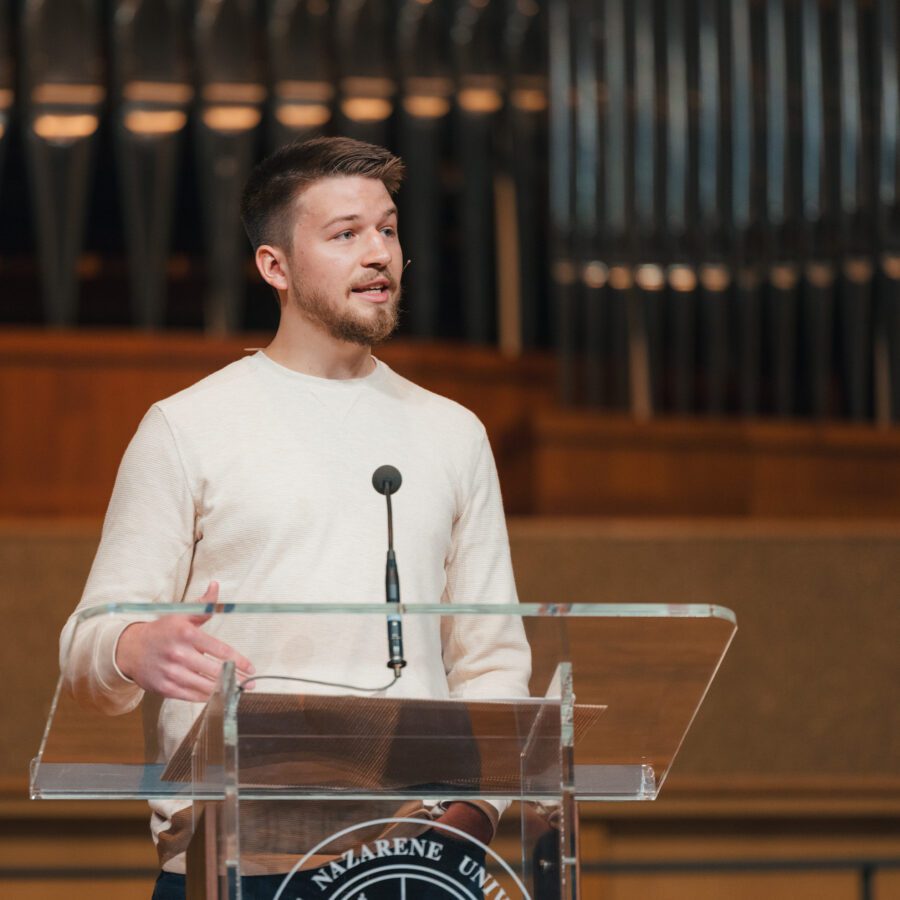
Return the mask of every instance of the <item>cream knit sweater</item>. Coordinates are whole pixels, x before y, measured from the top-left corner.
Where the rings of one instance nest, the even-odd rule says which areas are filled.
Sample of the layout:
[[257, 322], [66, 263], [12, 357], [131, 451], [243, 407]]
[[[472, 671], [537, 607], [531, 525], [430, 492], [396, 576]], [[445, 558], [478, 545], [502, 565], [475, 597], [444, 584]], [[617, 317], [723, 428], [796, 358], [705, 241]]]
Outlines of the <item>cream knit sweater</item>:
[[[78, 610], [109, 602], [189, 602], [202, 596], [210, 580], [220, 581], [220, 602], [384, 603], [385, 501], [371, 486], [372, 471], [388, 462], [402, 471], [403, 485], [394, 499], [394, 538], [404, 603], [516, 603], [516, 596], [497, 475], [485, 432], [477, 418], [456, 403], [419, 388], [378, 361], [370, 376], [349, 380], [320, 379], [285, 369], [260, 352], [234, 363], [150, 409], [124, 455], [105, 521], [101, 542]], [[407, 617], [403, 625], [408, 666], [392, 692], [396, 696], [509, 698], [528, 695], [530, 652], [518, 619], [460, 620], [442, 627], [436, 617]], [[204, 627], [252, 660], [259, 674], [283, 674], [373, 686], [387, 682], [385, 625], [382, 617], [305, 616], [287, 624], [261, 616], [217, 616]], [[116, 641], [128, 620], [104, 616], [76, 629], [74, 614], [61, 635], [61, 667], [68, 686], [81, 702], [111, 714], [125, 713], [139, 705], [144, 692], [121, 675], [114, 663]], [[164, 758], [174, 751], [202, 705], [166, 699], [159, 713], [159, 742]], [[157, 838], [183, 803], [154, 801], [153, 833]], [[258, 690], [295, 691], [284, 682], [260, 682]], [[166, 869], [184, 871], [181, 858], [164, 860]]]

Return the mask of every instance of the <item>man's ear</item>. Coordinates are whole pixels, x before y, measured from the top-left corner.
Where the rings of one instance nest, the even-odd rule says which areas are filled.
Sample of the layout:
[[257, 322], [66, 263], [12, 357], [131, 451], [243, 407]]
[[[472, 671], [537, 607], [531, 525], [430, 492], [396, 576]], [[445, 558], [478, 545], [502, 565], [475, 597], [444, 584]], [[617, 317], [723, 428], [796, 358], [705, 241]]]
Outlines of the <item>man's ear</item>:
[[286, 255], [283, 250], [275, 246], [264, 244], [255, 249], [255, 264], [265, 282], [278, 292], [287, 291], [289, 284], [289, 275]]

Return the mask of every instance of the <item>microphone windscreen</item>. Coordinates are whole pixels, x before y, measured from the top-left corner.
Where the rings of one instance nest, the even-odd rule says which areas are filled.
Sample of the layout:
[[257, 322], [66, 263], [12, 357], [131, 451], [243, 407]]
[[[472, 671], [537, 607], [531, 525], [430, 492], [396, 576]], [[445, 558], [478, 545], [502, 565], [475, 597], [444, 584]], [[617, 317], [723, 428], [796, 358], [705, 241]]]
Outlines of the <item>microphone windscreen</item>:
[[379, 493], [384, 494], [388, 492], [393, 495], [398, 491], [402, 483], [402, 477], [398, 469], [390, 465], [384, 465], [376, 469], [372, 477], [372, 482], [374, 487]]

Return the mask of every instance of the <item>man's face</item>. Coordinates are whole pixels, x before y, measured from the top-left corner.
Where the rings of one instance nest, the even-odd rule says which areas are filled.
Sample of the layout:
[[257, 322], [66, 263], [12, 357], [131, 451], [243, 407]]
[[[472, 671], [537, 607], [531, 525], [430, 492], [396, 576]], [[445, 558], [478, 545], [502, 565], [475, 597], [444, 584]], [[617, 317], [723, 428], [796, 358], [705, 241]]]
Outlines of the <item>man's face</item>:
[[397, 326], [402, 268], [402, 254], [397, 232], [397, 212], [389, 193], [380, 180], [358, 176], [342, 176], [322, 179], [307, 187], [296, 200], [296, 215], [289, 258], [290, 272], [288, 302], [297, 306], [302, 314], [338, 340], [369, 346], [387, 338]]

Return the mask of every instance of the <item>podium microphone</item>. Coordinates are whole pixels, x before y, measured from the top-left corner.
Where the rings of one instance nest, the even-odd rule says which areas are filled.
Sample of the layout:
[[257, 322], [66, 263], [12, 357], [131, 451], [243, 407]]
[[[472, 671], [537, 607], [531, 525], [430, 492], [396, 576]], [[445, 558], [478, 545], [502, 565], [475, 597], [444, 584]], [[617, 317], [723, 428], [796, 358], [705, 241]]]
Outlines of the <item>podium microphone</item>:
[[[391, 495], [399, 489], [402, 483], [402, 476], [394, 466], [383, 465], [373, 473], [372, 482], [376, 491], [385, 495], [387, 503], [388, 541], [386, 568], [386, 602], [399, 604], [400, 596], [399, 577], [393, 545], [393, 531]], [[399, 614], [388, 614], [387, 624], [389, 658], [388, 667], [393, 669], [395, 678], [399, 678], [403, 667], [407, 664], [403, 656], [402, 622]]]

